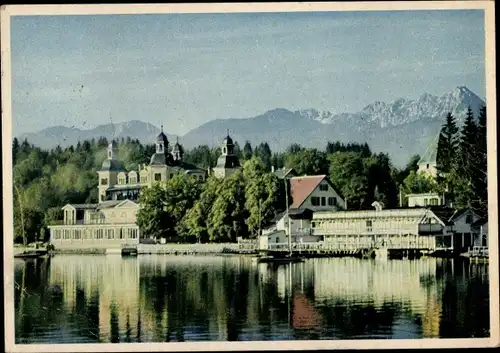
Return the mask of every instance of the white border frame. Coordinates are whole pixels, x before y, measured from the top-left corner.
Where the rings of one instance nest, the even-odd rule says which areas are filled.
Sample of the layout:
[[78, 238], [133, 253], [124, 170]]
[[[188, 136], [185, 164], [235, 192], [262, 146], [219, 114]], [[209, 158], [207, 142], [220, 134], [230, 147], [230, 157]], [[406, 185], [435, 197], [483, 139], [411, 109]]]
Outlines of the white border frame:
[[[396, 1], [398, 2], [288, 3], [165, 4], [59, 5], [9, 5], [1, 7], [2, 91], [3, 194], [4, 246], [4, 303], [5, 347], [8, 352], [89, 352], [184, 351], [285, 350], [352, 349], [412, 348], [495, 347], [500, 345], [500, 337], [499, 296], [499, 288], [497, 182], [496, 80], [495, 63], [495, 36], [494, 1], [422, 1], [414, 2]], [[12, 152], [11, 96], [10, 17], [20, 15], [148, 14], [175, 13], [273, 12], [324, 11], [439, 10], [463, 9], [483, 9], [485, 13], [485, 56], [488, 150], [489, 234], [490, 259], [490, 338], [472, 339], [425, 339], [403, 340], [344, 340], [223, 342], [155, 343], [99, 344], [39, 344], [15, 345], [14, 333], [13, 246], [11, 235], [13, 227]]]

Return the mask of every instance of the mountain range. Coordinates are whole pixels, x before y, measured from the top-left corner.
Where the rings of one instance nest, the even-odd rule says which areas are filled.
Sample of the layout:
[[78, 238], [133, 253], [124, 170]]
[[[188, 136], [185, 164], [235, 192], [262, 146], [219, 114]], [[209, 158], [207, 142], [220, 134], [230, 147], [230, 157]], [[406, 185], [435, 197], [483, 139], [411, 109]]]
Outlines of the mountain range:
[[[293, 111], [282, 108], [273, 109], [255, 117], [247, 118], [218, 119], [207, 122], [179, 137], [181, 144], [187, 149], [204, 144], [215, 146], [221, 143], [228, 129], [232, 137], [242, 146], [247, 139], [254, 145], [267, 141], [273, 151], [282, 151], [292, 143], [297, 143], [306, 147], [325, 149], [327, 141], [356, 142], [367, 142], [373, 152], [387, 152], [396, 166], [404, 166], [412, 155], [423, 154], [427, 146], [440, 130], [448, 112], [452, 112], [460, 125], [464, 119], [468, 106], [477, 116], [480, 107], [486, 103], [466, 87], [460, 86], [441, 96], [436, 96], [426, 93], [413, 100], [400, 98], [390, 102], [374, 102], [356, 113], [348, 113], [334, 114], [328, 111], [319, 111], [315, 109], [304, 109]], [[152, 143], [161, 129], [149, 123], [135, 120], [130, 122], [101, 125], [89, 130], [60, 126], [50, 127], [38, 132], [25, 134], [17, 137], [23, 141], [26, 137], [29, 142], [44, 148], [52, 148], [57, 145], [66, 146], [86, 139], [97, 138], [102, 136], [118, 138], [127, 137], [137, 138], [144, 143]], [[166, 131], [169, 140], [174, 141], [179, 136], [171, 135]]]

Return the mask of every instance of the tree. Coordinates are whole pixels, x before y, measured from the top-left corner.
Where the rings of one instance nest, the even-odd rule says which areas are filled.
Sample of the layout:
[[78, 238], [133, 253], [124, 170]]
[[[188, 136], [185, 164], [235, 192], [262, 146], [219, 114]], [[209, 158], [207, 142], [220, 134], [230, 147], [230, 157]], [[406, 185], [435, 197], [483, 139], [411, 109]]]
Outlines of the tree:
[[12, 150], [13, 165], [17, 164], [16, 163], [17, 158], [20, 148], [19, 140], [16, 137], [13, 139]]
[[149, 187], [143, 188], [140, 193], [140, 206], [137, 216], [136, 223], [144, 236], [154, 238], [166, 237], [174, 231], [173, 226], [172, 219], [165, 209], [166, 198], [165, 185], [159, 182]]
[[270, 170], [271, 168], [271, 164], [272, 152], [267, 142], [266, 142], [259, 144], [254, 150], [254, 154], [255, 156], [260, 158], [266, 169], [266, 170]]
[[316, 149], [312, 148], [305, 148], [307, 149], [302, 149], [297, 152], [293, 154], [288, 154], [285, 160], [285, 166], [288, 168], [292, 168], [300, 175], [320, 175], [328, 173], [329, 165], [327, 157], [325, 153]]
[[249, 160], [253, 155], [253, 150], [250, 142], [247, 140], [244, 145], [243, 150], [243, 159], [245, 160]]
[[477, 133], [478, 129], [475, 123], [472, 111], [469, 106], [464, 124], [461, 130], [458, 153], [456, 154], [455, 169], [456, 170], [455, 181], [460, 192], [457, 192], [455, 199], [458, 207], [469, 207], [472, 205], [473, 195], [473, 190], [472, 186], [476, 173], [477, 163], [473, 160], [476, 156], [477, 138], [478, 138]]
[[477, 126], [477, 137], [475, 147], [475, 153], [472, 161], [474, 162], [472, 165], [474, 173], [472, 184], [472, 188], [474, 197], [472, 201], [472, 207], [479, 213], [484, 215], [487, 214], [488, 205], [487, 176], [487, 129], [486, 106], [482, 106], [479, 112]]
[[186, 174], [177, 174], [166, 182], [156, 183], [148, 188], [144, 188], [141, 192], [140, 199], [141, 207], [137, 215], [137, 224], [143, 233], [148, 236], [159, 237], [164, 237], [171, 240], [176, 239], [183, 236], [186, 230], [182, 221], [185, 214], [192, 208], [200, 193], [200, 188], [199, 184], [194, 177]]
[[426, 193], [435, 192], [439, 193], [442, 191], [436, 181], [429, 174], [421, 172], [411, 171], [407, 178], [406, 177], [403, 183], [403, 190], [404, 194], [417, 193]]
[[238, 171], [230, 177], [223, 180], [221, 188], [217, 197], [209, 213], [208, 217], [207, 228], [210, 240], [217, 242], [234, 242], [238, 236], [246, 236], [247, 231], [245, 221], [247, 215], [245, 211], [245, 190], [242, 172]]
[[250, 234], [255, 235], [257, 230], [275, 216], [279, 192], [278, 178], [273, 174], [266, 172], [263, 163], [257, 157], [253, 157], [244, 163], [243, 168], [243, 174], [245, 182], [245, 208], [248, 214], [246, 222]]
[[360, 209], [368, 197], [368, 179], [366, 175], [365, 166], [360, 153], [352, 152], [337, 152], [329, 156], [330, 164], [330, 169], [329, 171], [330, 179], [335, 186], [339, 189], [343, 196], [347, 201], [347, 207], [350, 209]]
[[459, 147], [458, 128], [455, 119], [450, 112], [446, 117], [446, 121], [443, 125], [439, 136], [437, 154], [436, 158], [438, 175], [438, 182], [444, 190], [447, 190], [447, 199], [454, 200], [454, 178], [456, 162], [455, 154], [457, 153]]
[[194, 239], [199, 242], [208, 242], [209, 238], [207, 222], [212, 206], [217, 198], [222, 185], [221, 180], [213, 176], [210, 176], [203, 185], [203, 189], [198, 200], [196, 200], [192, 208], [187, 212], [182, 221], [183, 226], [187, 233], [187, 237]]

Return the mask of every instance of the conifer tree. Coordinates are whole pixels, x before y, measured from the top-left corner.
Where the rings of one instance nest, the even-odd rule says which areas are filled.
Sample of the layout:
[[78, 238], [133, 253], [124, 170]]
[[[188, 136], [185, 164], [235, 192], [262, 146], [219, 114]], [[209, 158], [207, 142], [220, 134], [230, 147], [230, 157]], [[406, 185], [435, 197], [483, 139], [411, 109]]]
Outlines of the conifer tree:
[[442, 126], [438, 142], [438, 148], [436, 157], [438, 176], [437, 180], [439, 185], [445, 190], [447, 190], [447, 195], [446, 199], [454, 201], [454, 182], [455, 163], [456, 159], [455, 156], [458, 150], [459, 144], [458, 128], [454, 116], [448, 112], [445, 123]]
[[457, 206], [462, 207], [468, 207], [472, 206], [473, 192], [472, 186], [476, 175], [477, 164], [474, 160], [476, 156], [477, 138], [477, 128], [471, 108], [469, 106], [464, 124], [461, 130], [458, 153], [456, 154], [455, 167], [456, 171], [455, 179], [457, 187], [457, 191], [459, 191], [456, 196]]
[[475, 145], [475, 152], [473, 160], [474, 164], [474, 177], [472, 185], [472, 189], [474, 194], [474, 199], [471, 206], [479, 213], [483, 214], [487, 213], [487, 141], [487, 129], [486, 106], [482, 106], [479, 112], [477, 126], [477, 137]]

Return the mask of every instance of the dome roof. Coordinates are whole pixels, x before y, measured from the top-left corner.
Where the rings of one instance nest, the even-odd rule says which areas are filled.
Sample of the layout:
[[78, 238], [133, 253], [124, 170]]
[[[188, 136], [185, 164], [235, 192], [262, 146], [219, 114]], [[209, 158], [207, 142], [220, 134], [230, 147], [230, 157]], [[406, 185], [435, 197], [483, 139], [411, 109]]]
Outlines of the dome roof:
[[163, 129], [163, 125], [161, 125], [161, 131], [159, 135], [157, 137], [157, 142], [163, 142], [168, 143], [168, 140], [166, 134], [164, 134]]
[[162, 132], [157, 136], [157, 142], [168, 142], [167, 136]]
[[223, 142], [226, 145], [233, 145], [233, 141], [231, 137], [228, 135], [227, 135]]
[[100, 171], [111, 171], [115, 172], [126, 171], [123, 162], [118, 160], [109, 159], [105, 159], [102, 164]]

